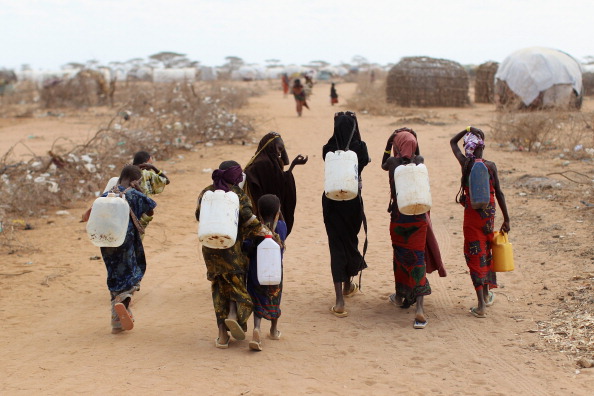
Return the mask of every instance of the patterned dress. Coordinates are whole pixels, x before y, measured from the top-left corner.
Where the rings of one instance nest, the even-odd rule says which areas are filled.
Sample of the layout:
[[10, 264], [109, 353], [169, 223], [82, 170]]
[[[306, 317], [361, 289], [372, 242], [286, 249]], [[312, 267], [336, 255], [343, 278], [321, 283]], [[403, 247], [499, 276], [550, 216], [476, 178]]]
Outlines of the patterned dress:
[[393, 266], [396, 285], [396, 292], [398, 296], [403, 297], [408, 304], [412, 304], [416, 302], [417, 297], [431, 294], [431, 289], [426, 276], [426, 272], [425, 255], [428, 225], [426, 214], [418, 215], [405, 215], [399, 212], [395, 204], [392, 211], [392, 219], [390, 225], [390, 233], [392, 241], [393, 251]]
[[468, 185], [464, 186], [465, 199], [463, 204], [465, 209], [464, 214], [463, 232], [464, 236], [464, 255], [469, 269], [472, 282], [476, 290], [482, 290], [483, 285], [487, 285], [491, 288], [497, 288], [496, 275], [493, 269], [491, 243], [493, 237], [494, 227], [494, 221], [496, 209], [495, 204], [495, 192], [492, 178], [490, 178], [490, 201], [485, 209], [472, 209], [470, 202]]
[[[250, 256], [250, 260], [247, 285], [248, 291], [254, 303], [254, 315], [258, 317], [268, 319], [266, 320], [276, 319], [281, 316], [280, 304], [282, 295], [282, 280], [280, 285], [260, 285], [257, 275], [257, 256], [255, 245]], [[284, 221], [279, 220], [275, 230], [275, 240], [282, 247], [287, 236], [287, 226]], [[262, 238], [258, 239], [261, 243]]]
[[[237, 306], [237, 321], [241, 326], [245, 325], [253, 309], [253, 303], [246, 286], [246, 278], [249, 262], [248, 258], [242, 250], [242, 241], [247, 238], [254, 237], [261, 227], [260, 223], [253, 214], [250, 199], [240, 187], [233, 185], [230, 190], [238, 195], [240, 204], [238, 232], [235, 245], [227, 249], [213, 249], [202, 245], [202, 251], [207, 271], [207, 278], [211, 283], [212, 298], [218, 326], [223, 324], [229, 313], [230, 302], [235, 302]], [[195, 215], [197, 220], [199, 220], [201, 200], [206, 191], [215, 191], [215, 187], [211, 185], [202, 191], [198, 198], [198, 203]]]
[[[114, 308], [115, 303], [125, 303], [128, 309], [129, 300], [135, 291], [139, 290], [141, 281], [146, 271], [146, 260], [141, 235], [130, 218], [124, 243], [118, 247], [102, 247], [101, 252], [107, 271], [107, 285], [110, 292], [112, 313], [111, 322], [113, 328], [122, 328]], [[142, 193], [134, 189], [128, 189], [125, 193], [125, 197], [136, 217], [140, 219], [143, 214], [155, 208], [157, 203]], [[125, 188], [121, 186], [116, 187], [121, 192], [125, 192]], [[106, 191], [103, 196], [107, 195]]]

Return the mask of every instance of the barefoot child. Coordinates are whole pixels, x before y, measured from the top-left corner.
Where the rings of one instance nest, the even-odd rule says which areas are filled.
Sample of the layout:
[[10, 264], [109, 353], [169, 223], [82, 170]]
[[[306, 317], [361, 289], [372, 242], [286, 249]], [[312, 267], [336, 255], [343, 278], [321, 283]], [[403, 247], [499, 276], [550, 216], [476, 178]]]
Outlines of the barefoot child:
[[[282, 291], [282, 282], [278, 285], [260, 285], [257, 275], [257, 256], [256, 252], [257, 246], [262, 240], [262, 238], [257, 238], [253, 240], [254, 244], [250, 257], [247, 288], [254, 304], [254, 322], [253, 339], [249, 344], [249, 348], [260, 352], [262, 348], [260, 333], [260, 327], [261, 319], [264, 318], [271, 321], [271, 325], [269, 338], [276, 340], [280, 339], [281, 332], [277, 328], [279, 318], [281, 314], [280, 306]], [[279, 219], [281, 213], [280, 208], [280, 200], [276, 195], [266, 194], [261, 197], [258, 201], [258, 209], [259, 219], [261, 223], [271, 230], [275, 230], [273, 237], [276, 243], [284, 250], [284, 242], [287, 236], [287, 226], [285, 222]]]
[[243, 179], [241, 166], [236, 161], [225, 161], [212, 173], [213, 184], [206, 188], [199, 194], [195, 216], [199, 221], [202, 197], [208, 191], [222, 190], [226, 192], [231, 191], [237, 194], [240, 203], [236, 243], [228, 249], [215, 249], [202, 246], [202, 252], [207, 270], [207, 277], [211, 284], [212, 295], [218, 329], [218, 336], [215, 342], [215, 347], [223, 349], [228, 348], [230, 339], [228, 332], [237, 340], [244, 340], [247, 327], [247, 321], [253, 310], [253, 304], [246, 287], [246, 278], [249, 262], [247, 257], [241, 249], [242, 241], [246, 238], [266, 235], [266, 231], [253, 213], [249, 197], [238, 185]]
[[140, 191], [141, 171], [138, 167], [129, 164], [123, 168], [120, 176], [118, 185], [113, 189], [123, 194], [131, 208], [130, 219], [124, 243], [118, 247], [102, 247], [101, 252], [107, 271], [107, 285], [111, 295], [112, 313], [112, 333], [118, 333], [124, 330], [131, 330], [133, 326], [133, 319], [129, 306], [133, 293], [138, 290], [146, 268], [146, 260], [141, 237], [143, 230], [137, 221], [143, 214], [152, 215], [156, 203]]
[[[496, 165], [491, 161], [483, 160], [484, 140], [484, 133], [479, 128], [469, 127], [455, 135], [450, 142], [451, 148], [461, 167], [462, 174], [461, 185], [457, 202], [464, 206], [464, 221], [463, 225], [464, 239], [464, 254], [477, 297], [477, 307], [470, 308], [470, 313], [477, 318], [486, 318], [486, 307], [491, 306], [494, 300], [494, 293], [488, 289], [497, 288], [496, 276], [493, 270], [491, 243], [493, 237], [495, 212], [496, 212], [495, 197], [503, 214], [504, 220], [500, 228], [501, 232], [510, 232], [510, 221], [504, 195], [500, 187]], [[484, 209], [472, 209], [469, 193], [469, 178], [471, 170], [477, 160], [484, 162], [488, 170], [489, 178], [490, 201]], [[464, 155], [458, 146], [458, 141], [463, 138], [465, 153]]]

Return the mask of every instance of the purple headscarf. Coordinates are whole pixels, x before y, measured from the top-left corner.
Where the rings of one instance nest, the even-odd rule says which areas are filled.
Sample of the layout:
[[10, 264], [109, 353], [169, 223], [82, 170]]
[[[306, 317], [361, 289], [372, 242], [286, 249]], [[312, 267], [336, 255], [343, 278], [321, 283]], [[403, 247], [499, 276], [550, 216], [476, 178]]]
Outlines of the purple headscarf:
[[242, 180], [243, 177], [241, 165], [236, 165], [224, 170], [218, 169], [215, 170], [212, 175], [213, 184], [216, 190], [222, 190], [226, 192], [230, 191], [230, 186], [239, 184]]
[[468, 132], [464, 137], [464, 145], [466, 157], [471, 158], [475, 158], [474, 151], [478, 148], [484, 148], [485, 145], [483, 140], [472, 133]]

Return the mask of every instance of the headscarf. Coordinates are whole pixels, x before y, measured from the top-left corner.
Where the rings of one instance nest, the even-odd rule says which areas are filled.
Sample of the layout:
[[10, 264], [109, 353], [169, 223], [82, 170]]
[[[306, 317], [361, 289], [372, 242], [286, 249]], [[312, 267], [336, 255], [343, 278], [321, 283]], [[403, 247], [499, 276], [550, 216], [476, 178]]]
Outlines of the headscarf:
[[254, 155], [245, 167], [246, 179], [246, 184], [244, 188], [252, 200], [254, 213], [258, 215], [257, 208], [257, 203], [260, 197], [266, 194], [274, 194], [281, 200], [281, 211], [284, 219], [287, 225], [288, 233], [291, 232], [294, 221], [294, 214], [296, 206], [296, 189], [294, 177], [292, 173], [284, 170], [284, 165], [288, 165], [289, 161], [288, 156], [285, 149], [280, 154], [280, 159], [276, 143], [282, 136], [276, 132], [270, 132], [262, 138]]
[[398, 158], [404, 158], [411, 159], [416, 152], [418, 146], [417, 142], [417, 138], [411, 133], [407, 131], [401, 131], [394, 136], [393, 146], [394, 156]]
[[485, 145], [483, 139], [470, 132], [469, 132], [464, 136], [464, 140], [463, 140], [466, 157], [471, 158], [475, 158], [474, 152], [478, 148], [484, 148]]
[[237, 166], [232, 166], [224, 170], [220, 169], [217, 169], [213, 172], [212, 177], [214, 187], [218, 190], [222, 190], [226, 192], [230, 190], [230, 186], [239, 184], [242, 180], [243, 177], [241, 165], [235, 165]]
[[353, 151], [357, 154], [359, 175], [363, 169], [370, 161], [366, 144], [361, 138], [357, 120], [355, 116], [350, 114], [342, 114], [335, 117], [334, 122], [334, 131], [333, 135], [323, 147], [323, 158], [325, 158], [326, 154], [331, 151], [344, 150], [349, 150]]

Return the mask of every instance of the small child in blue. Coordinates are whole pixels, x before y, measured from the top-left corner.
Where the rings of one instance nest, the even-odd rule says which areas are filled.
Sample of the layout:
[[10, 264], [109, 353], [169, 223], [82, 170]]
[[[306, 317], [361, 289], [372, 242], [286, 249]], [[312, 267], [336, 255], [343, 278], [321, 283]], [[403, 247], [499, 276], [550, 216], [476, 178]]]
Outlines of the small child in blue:
[[[271, 321], [271, 325], [269, 338], [273, 340], [280, 340], [281, 333], [278, 329], [278, 320], [281, 314], [280, 305], [282, 293], [282, 282], [278, 285], [267, 286], [259, 284], [257, 274], [257, 260], [256, 247], [264, 238], [259, 237], [254, 240], [245, 241], [247, 245], [251, 245], [249, 256], [250, 260], [247, 281], [247, 288], [254, 304], [253, 312], [254, 316], [254, 327], [252, 340], [249, 344], [249, 348], [256, 351], [262, 351], [262, 345], [260, 331], [260, 327], [261, 319], [264, 318]], [[260, 222], [266, 226], [269, 230], [274, 230], [273, 237], [276, 243], [280, 245], [282, 253], [284, 250], [284, 242], [287, 236], [287, 228], [286, 224], [283, 220], [279, 220], [280, 212], [280, 200], [276, 195], [270, 194], [265, 194], [258, 201], [258, 213]]]
[[[112, 318], [112, 333], [119, 333], [133, 328], [133, 317], [129, 307], [133, 293], [138, 290], [146, 269], [146, 259], [141, 236], [144, 231], [138, 220], [144, 214], [152, 216], [156, 203], [141, 192], [139, 184], [142, 177], [141, 169], [133, 165], [128, 165], [123, 168], [118, 183], [113, 190], [124, 194], [125, 198], [130, 206], [131, 212], [124, 244], [118, 247], [102, 247], [101, 252], [107, 271], [107, 285], [111, 296]], [[108, 192], [102, 195], [106, 196]]]

